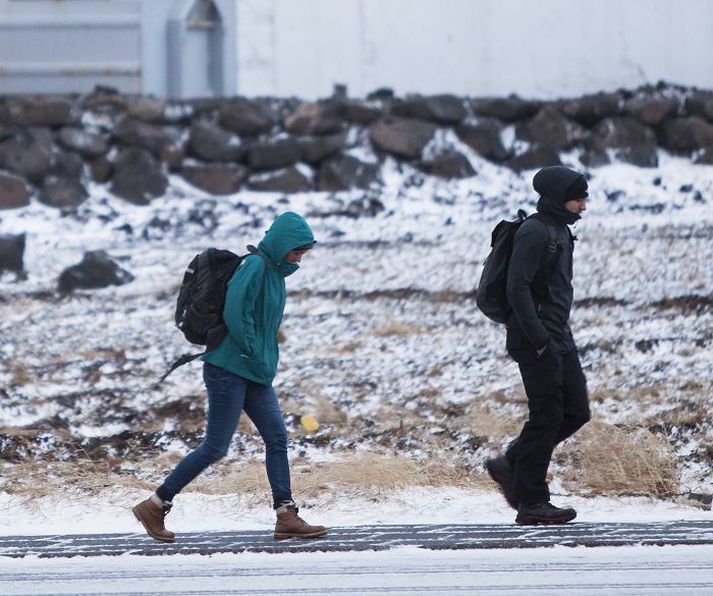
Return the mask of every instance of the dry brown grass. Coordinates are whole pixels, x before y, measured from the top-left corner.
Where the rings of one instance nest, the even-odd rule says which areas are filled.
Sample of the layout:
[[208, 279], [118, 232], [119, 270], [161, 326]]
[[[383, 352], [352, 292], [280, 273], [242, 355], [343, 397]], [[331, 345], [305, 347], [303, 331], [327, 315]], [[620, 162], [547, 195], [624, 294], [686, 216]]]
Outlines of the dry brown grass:
[[573, 490], [586, 490], [596, 494], [609, 495], [633, 495], [666, 496], [676, 493], [678, 488], [678, 471], [671, 447], [665, 437], [654, 434], [643, 428], [621, 428], [593, 420], [581, 430], [571, 444], [566, 446], [558, 457], [558, 461], [566, 463], [564, 481]]
[[[489, 481], [482, 474], [473, 472], [440, 458], [431, 459], [421, 463], [404, 456], [394, 455], [363, 454], [332, 462], [312, 463], [296, 460], [292, 464], [292, 480], [294, 491], [302, 498], [313, 498], [329, 493], [344, 495], [375, 497], [407, 487], [441, 487], [448, 486], [478, 488], [490, 487]], [[269, 490], [263, 463], [258, 461], [234, 463], [229, 471], [224, 468], [214, 475], [202, 476], [190, 485], [190, 489], [209, 494], [253, 494], [257, 496], [267, 494]]]
[[376, 328], [372, 332], [372, 334], [378, 337], [402, 337], [412, 335], [417, 335], [425, 333], [426, 329], [413, 325], [406, 324], [395, 321], [392, 321], [381, 327]]
[[[365, 454], [330, 462], [314, 463], [296, 458], [292, 464], [292, 478], [294, 491], [302, 500], [333, 495], [337, 498], [347, 495], [375, 498], [406, 487], [446, 487], [483, 488], [491, 485], [483, 475], [439, 458], [420, 463], [404, 456]], [[176, 454], [167, 454], [150, 461], [142, 472], [150, 481], [142, 479], [131, 473], [119, 473], [113, 462], [94, 462], [87, 458], [73, 463], [65, 462], [34, 464], [29, 462], [5, 468], [1, 471], [8, 482], [1, 489], [30, 500], [67, 490], [88, 494], [108, 493], [120, 495], [136, 489], [153, 490], [164, 474], [181, 458]], [[209, 469], [186, 488], [186, 491], [214, 495], [236, 494], [263, 499], [270, 492], [262, 460], [232, 460], [223, 462]]]

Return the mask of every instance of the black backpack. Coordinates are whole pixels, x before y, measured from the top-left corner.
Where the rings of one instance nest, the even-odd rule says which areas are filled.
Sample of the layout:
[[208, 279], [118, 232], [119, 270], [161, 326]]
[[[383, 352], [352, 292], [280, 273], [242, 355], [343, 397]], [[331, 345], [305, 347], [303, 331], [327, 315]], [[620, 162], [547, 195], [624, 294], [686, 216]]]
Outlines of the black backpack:
[[[497, 323], [506, 324], [511, 309], [507, 299], [507, 284], [508, 268], [513, 246], [513, 241], [515, 234], [527, 217], [526, 211], [520, 209], [517, 213], [517, 221], [502, 220], [494, 228], [491, 237], [491, 251], [484, 264], [476, 294], [476, 302], [479, 309], [489, 318]], [[549, 225], [546, 225], [548, 236], [549, 252], [553, 255], [556, 251], [556, 243]]]
[[[194, 354], [184, 354], [174, 362], [166, 373], [161, 378], [159, 383], [177, 368], [197, 358], [218, 347], [228, 333], [223, 317], [223, 312], [228, 283], [239, 266], [248, 255], [240, 256], [228, 250], [210, 248], [195, 256], [189, 264], [185, 272], [177, 300], [174, 318], [176, 325], [187, 340], [193, 344], [205, 346], [205, 351]], [[249, 254], [257, 254], [264, 257], [254, 246], [248, 246]], [[267, 266], [267, 262], [263, 278], [263, 288]]]

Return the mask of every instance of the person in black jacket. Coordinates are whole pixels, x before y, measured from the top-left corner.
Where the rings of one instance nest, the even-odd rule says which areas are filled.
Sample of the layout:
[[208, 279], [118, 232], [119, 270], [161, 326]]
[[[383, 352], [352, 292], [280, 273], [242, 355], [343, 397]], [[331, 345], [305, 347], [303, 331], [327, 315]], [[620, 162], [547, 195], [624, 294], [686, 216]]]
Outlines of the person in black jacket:
[[541, 169], [533, 178], [533, 186], [540, 196], [535, 214], [524, 221], [514, 236], [512, 254], [508, 265], [507, 296], [512, 311], [507, 321], [506, 352], [518, 363], [528, 400], [529, 416], [518, 438], [510, 444], [505, 454], [486, 462], [486, 469], [501, 488], [509, 504], [517, 510], [516, 522], [521, 525], [544, 523], [565, 523], [577, 517], [573, 508], [559, 508], [551, 504], [546, 475], [554, 447], [574, 433], [590, 419], [586, 382], [568, 321], [573, 297], [572, 283], [574, 238], [568, 226], [575, 223], [586, 209], [588, 184], [583, 174], [561, 166], [554, 166]]

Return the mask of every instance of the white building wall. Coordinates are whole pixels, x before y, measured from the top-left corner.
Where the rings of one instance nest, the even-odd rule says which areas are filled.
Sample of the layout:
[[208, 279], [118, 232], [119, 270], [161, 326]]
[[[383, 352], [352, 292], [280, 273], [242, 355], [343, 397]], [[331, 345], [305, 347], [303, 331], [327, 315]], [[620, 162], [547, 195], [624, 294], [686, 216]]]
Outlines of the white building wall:
[[414, 92], [427, 94], [447, 92], [478, 96], [517, 94], [528, 97], [551, 98], [663, 81], [713, 88], [713, 0], [237, 0], [238, 92], [245, 95], [294, 95], [313, 98], [329, 95], [335, 83], [346, 83], [351, 96], [363, 96], [378, 87], [389, 86], [399, 94]]

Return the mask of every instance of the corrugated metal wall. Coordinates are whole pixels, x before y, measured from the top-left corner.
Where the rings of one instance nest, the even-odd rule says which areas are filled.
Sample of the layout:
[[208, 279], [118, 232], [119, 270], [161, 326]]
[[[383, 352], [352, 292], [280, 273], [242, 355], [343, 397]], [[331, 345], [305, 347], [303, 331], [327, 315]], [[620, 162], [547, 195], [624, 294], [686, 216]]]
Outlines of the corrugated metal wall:
[[0, 94], [19, 93], [57, 93], [90, 91], [98, 83], [115, 87], [124, 92], [137, 93], [141, 91], [141, 51], [140, 0], [0, 0]]

